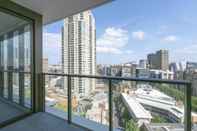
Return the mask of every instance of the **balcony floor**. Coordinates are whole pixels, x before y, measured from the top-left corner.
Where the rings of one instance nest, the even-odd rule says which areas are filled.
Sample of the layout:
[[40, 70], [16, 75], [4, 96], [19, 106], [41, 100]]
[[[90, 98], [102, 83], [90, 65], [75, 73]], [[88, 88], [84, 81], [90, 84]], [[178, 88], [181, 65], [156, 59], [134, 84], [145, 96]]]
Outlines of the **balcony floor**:
[[0, 130], [1, 131], [86, 131], [88, 130], [81, 127], [78, 127], [74, 125], [69, 124], [68, 125], [66, 121], [62, 119], [52, 115], [48, 113], [41, 112], [32, 115], [26, 118], [15, 123], [5, 127], [1, 129]]
[[25, 110], [16, 106], [14, 105], [16, 104], [12, 104], [5, 102], [6, 101], [0, 98], [0, 123], [6, 122], [7, 121], [11, 119], [25, 114], [26, 112]]

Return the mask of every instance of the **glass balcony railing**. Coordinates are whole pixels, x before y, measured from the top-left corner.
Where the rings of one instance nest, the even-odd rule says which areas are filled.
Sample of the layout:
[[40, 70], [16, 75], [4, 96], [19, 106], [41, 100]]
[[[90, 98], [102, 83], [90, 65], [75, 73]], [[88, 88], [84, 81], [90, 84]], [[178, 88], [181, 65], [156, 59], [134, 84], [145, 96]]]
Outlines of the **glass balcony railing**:
[[171, 128], [189, 131], [193, 129], [191, 119], [191, 83], [187, 81], [152, 79], [131, 78], [100, 76], [78, 75], [43, 73], [45, 92], [45, 111], [53, 114], [67, 120], [69, 123], [76, 124], [91, 130], [98, 131], [112, 130], [117, 131], [150, 131], [147, 129]]
[[[191, 110], [191, 83], [187, 81], [181, 81], [154, 79], [146, 79], [118, 77], [100, 76], [78, 75], [59, 74], [43, 73], [42, 75], [43, 87], [45, 87], [45, 111], [67, 120], [69, 123], [76, 124], [91, 130], [105, 131], [109, 130], [122, 131], [122, 130], [129, 131], [145, 131], [150, 128], [152, 129], [169, 127], [187, 131], [195, 130], [195, 124], [191, 118], [191, 112], [193, 108]], [[32, 76], [30, 72], [9, 71], [1, 71], [0, 74], [1, 79], [0, 80], [1, 86], [0, 95], [0, 104], [1, 108], [0, 119], [0, 125], [6, 122], [20, 117], [32, 112], [33, 107], [32, 103], [33, 99], [31, 76]]]

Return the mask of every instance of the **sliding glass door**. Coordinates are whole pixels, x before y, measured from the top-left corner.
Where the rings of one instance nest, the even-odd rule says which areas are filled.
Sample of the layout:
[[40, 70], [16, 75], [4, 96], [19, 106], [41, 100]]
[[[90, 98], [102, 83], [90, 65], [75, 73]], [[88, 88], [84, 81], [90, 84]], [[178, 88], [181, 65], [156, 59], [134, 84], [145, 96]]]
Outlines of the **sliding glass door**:
[[0, 123], [16, 117], [18, 117], [32, 110], [32, 72], [32, 37], [33, 33], [32, 21], [21, 17], [0, 11]]

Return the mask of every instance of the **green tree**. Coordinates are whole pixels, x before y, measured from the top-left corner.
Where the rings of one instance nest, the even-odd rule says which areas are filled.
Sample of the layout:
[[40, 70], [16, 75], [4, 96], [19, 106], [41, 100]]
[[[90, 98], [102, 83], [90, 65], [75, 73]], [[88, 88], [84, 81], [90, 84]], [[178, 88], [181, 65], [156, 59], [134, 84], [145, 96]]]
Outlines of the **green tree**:
[[129, 121], [130, 117], [128, 110], [125, 108], [123, 112], [122, 118], [123, 116], [124, 121]]
[[136, 122], [135, 124], [135, 121], [131, 119], [131, 120], [126, 121], [125, 127], [125, 131], [139, 131], [139, 127], [138, 126]]
[[[153, 86], [156, 86], [158, 90], [159, 90], [164, 93], [174, 98], [178, 101], [183, 101], [184, 103], [184, 92], [180, 90], [179, 90], [173, 86], [172, 86], [165, 84], [160, 85], [162, 84], [156, 84]], [[197, 98], [196, 96], [192, 96], [192, 102], [191, 100], [192, 107], [192, 111], [197, 112]]]
[[160, 116], [156, 116], [150, 121], [153, 123], [167, 123], [167, 120], [164, 118]]

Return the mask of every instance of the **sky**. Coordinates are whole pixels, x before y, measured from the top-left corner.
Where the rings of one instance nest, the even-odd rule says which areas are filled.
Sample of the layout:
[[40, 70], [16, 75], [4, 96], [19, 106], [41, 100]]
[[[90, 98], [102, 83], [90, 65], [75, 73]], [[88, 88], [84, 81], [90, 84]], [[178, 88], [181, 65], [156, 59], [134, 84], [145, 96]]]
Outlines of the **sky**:
[[[197, 62], [197, 14], [196, 16], [197, 8], [197, 0], [114, 0], [113, 2], [103, 5], [91, 10], [94, 16], [96, 21], [96, 30], [97, 60], [97, 64], [117, 64], [140, 60], [141, 59], [146, 59], [147, 53], [153, 53], [160, 49], [165, 49], [169, 50], [170, 62], [191, 61]], [[49, 57], [49, 64], [57, 64], [61, 63], [61, 30], [63, 23], [62, 19], [59, 21], [44, 27], [43, 39], [44, 45], [44, 57]]]

